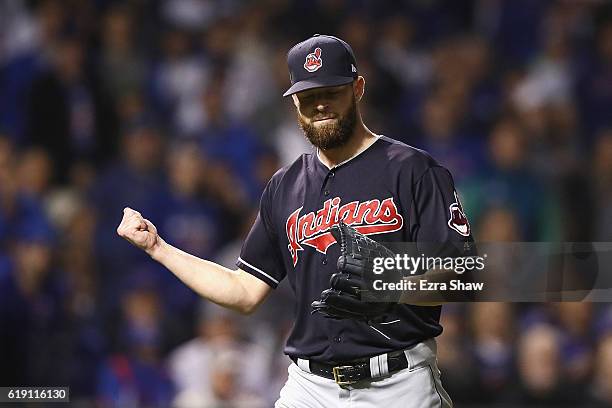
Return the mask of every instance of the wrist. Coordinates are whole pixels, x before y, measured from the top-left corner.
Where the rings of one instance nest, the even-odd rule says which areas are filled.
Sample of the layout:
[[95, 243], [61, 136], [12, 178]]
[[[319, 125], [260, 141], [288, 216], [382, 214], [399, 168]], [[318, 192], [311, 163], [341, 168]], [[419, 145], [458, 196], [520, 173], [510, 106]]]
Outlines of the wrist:
[[158, 262], [162, 262], [165, 253], [167, 252], [168, 248], [168, 244], [160, 237], [158, 237], [157, 240], [156, 244], [150, 249], [146, 251], [149, 256], [154, 260]]

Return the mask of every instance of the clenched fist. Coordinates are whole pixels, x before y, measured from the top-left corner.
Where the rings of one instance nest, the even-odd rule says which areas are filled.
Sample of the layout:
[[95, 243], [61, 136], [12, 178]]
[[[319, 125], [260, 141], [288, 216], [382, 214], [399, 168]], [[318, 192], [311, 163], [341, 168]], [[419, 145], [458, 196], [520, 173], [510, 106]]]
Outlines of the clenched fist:
[[122, 237], [135, 246], [145, 251], [150, 255], [161, 245], [162, 241], [158, 234], [155, 226], [138, 212], [128, 207], [123, 210], [123, 217], [120, 224], [117, 228], [118, 235]]

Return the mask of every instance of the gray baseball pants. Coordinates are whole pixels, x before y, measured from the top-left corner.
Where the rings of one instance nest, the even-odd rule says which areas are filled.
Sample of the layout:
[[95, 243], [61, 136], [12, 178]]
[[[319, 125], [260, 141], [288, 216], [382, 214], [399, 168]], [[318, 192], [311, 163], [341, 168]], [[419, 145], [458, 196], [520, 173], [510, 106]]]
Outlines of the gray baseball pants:
[[[409, 367], [396, 372], [391, 375], [364, 381], [348, 386], [339, 386], [332, 380], [308, 372], [308, 361], [301, 360], [300, 366], [292, 363], [288, 369], [289, 378], [280, 392], [280, 397], [275, 404], [275, 408], [368, 408], [373, 407], [396, 408], [447, 408], [452, 407], [452, 401], [442, 386], [436, 360], [436, 343], [434, 339], [430, 339], [405, 351]], [[385, 372], [385, 367], [380, 367], [380, 371]]]

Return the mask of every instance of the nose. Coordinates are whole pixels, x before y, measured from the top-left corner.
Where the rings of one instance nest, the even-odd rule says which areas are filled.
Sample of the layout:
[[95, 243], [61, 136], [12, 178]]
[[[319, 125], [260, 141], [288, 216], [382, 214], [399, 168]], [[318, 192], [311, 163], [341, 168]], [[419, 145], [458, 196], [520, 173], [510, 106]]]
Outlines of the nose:
[[320, 99], [320, 100], [316, 102], [315, 107], [316, 110], [320, 112], [322, 112], [326, 110], [328, 108], [329, 104], [325, 101], [322, 99]]

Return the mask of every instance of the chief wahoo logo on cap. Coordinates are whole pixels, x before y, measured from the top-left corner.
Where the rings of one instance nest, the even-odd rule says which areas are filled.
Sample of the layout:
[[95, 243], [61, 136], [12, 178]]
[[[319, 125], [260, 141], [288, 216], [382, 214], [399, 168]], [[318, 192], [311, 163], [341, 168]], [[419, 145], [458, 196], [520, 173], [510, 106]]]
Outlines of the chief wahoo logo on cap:
[[318, 70], [322, 65], [322, 61], [321, 56], [322, 50], [318, 46], [314, 51], [314, 52], [307, 55], [305, 60], [304, 67], [308, 72], [314, 72]]

